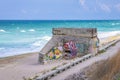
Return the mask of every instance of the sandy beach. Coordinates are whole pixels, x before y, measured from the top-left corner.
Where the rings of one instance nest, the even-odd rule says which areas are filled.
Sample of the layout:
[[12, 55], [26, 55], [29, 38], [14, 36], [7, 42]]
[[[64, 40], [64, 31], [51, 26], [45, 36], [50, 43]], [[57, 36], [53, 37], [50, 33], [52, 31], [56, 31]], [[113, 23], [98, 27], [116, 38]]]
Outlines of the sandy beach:
[[120, 39], [120, 34], [117, 34], [119, 35], [107, 37], [103, 39], [100, 39], [100, 46], [103, 46], [108, 43], [117, 39]]
[[9, 57], [3, 58], [0, 59], [0, 80], [9, 80], [7, 79], [12, 80], [23, 80], [25, 78], [29, 78], [29, 77], [31, 78], [38, 75], [44, 74], [46, 72], [51, 70], [55, 67], [62, 65], [64, 63], [71, 62], [67, 60], [61, 60], [47, 61], [49, 62], [43, 65], [40, 65], [38, 62], [38, 52], [34, 52], [36, 53], [29, 53], [16, 56]]
[[[25, 78], [33, 77], [36, 76], [44, 74], [46, 72], [51, 70], [55, 67], [62, 65], [63, 63], [67, 63], [71, 61], [69, 60], [58, 60], [50, 61], [47, 63], [43, 65], [40, 65], [38, 62], [38, 52], [34, 52], [36, 53], [29, 53], [16, 56], [8, 57], [4, 58], [0, 58], [0, 80], [23, 80]], [[118, 36], [114, 36], [104, 39], [105, 40], [100, 42], [103, 42], [100, 44], [105, 44], [110, 42], [111, 41], [118, 39], [120, 39], [120, 35], [116, 35]]]

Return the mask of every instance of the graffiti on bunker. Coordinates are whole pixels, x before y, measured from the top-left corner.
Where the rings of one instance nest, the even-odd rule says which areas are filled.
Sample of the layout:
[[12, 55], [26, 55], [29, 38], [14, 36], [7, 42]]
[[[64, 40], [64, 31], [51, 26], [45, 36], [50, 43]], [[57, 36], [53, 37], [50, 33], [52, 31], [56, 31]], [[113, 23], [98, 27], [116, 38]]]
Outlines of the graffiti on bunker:
[[46, 56], [49, 58], [47, 59], [51, 59], [66, 58], [67, 59], [76, 57], [78, 55], [84, 55], [88, 53], [90, 53], [97, 52], [97, 48], [99, 43], [97, 39], [95, 38], [92, 39], [88, 38], [76, 38], [72, 36], [73, 37], [69, 36], [70, 37], [66, 36], [68, 37], [63, 37], [61, 41], [60, 42], [59, 41], [57, 45], [50, 50]]
[[54, 49], [53, 47], [47, 55], [48, 58], [49, 56], [49, 59], [57, 59], [61, 57], [62, 56], [62, 52], [60, 48], [61, 47], [54, 47]]
[[49, 59], [54, 59], [65, 58], [67, 57], [68, 59], [73, 58], [79, 55], [82, 56], [86, 54], [91, 53], [97, 52], [98, 49], [97, 49], [99, 46], [99, 41], [98, 41], [96, 29], [63, 29], [59, 28], [61, 29], [57, 28], [59, 29], [53, 29], [53, 37], [49, 43], [46, 47], [48, 48], [47, 52], [45, 48], [42, 48], [44, 49], [40, 52], [46, 53], [45, 54], [48, 60]]
[[61, 41], [63, 42], [58, 44], [60, 45], [57, 45], [51, 49], [47, 55], [46, 56], [50, 59], [54, 59], [63, 58], [63, 56], [66, 60], [68, 57], [68, 59], [76, 57], [78, 55], [83, 55], [88, 53], [90, 48], [91, 52], [93, 51], [93, 46], [90, 45], [93, 44], [88, 41], [84, 41], [84, 42], [85, 43], [80, 43], [80, 40], [83, 42], [82, 39], [68, 40], [70, 39], [66, 38], [63, 38], [65, 39]]
[[64, 55], [65, 59], [66, 57], [71, 58], [75, 57], [77, 54], [77, 47], [75, 42], [71, 40], [67, 42], [65, 44], [64, 42], [63, 48], [64, 46], [64, 50], [66, 54]]

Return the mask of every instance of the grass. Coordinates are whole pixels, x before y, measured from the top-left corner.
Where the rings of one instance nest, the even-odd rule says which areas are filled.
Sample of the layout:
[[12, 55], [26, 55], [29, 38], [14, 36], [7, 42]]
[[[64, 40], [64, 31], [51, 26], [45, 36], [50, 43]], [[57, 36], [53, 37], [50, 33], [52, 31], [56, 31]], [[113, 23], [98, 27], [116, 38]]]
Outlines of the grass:
[[115, 46], [117, 44], [115, 43], [110, 46]]
[[120, 77], [116, 79], [116, 80], [120, 80]]
[[28, 77], [30, 78], [26, 78], [24, 75], [23, 80], [36, 80], [37, 77], [40, 77], [36, 75], [32, 78]]
[[52, 70], [56, 70], [57, 67], [56, 66], [51, 69]]
[[50, 71], [48, 70], [44, 70], [41, 72], [43, 76], [45, 74]]
[[120, 72], [114, 76], [114, 79], [116, 80], [120, 80]]
[[106, 50], [102, 49], [104, 50], [101, 50], [97, 53], [100, 54], [106, 52]]
[[[92, 72], [92, 75], [90, 79], [91, 80], [116, 80], [116, 79], [114, 79], [114, 76], [120, 72], [120, 51], [118, 51], [117, 54], [118, 55], [116, 55], [111, 58], [107, 60], [103, 61], [99, 64], [97, 66]], [[118, 80], [120, 80], [120, 78], [117, 78], [117, 80]]]
[[119, 78], [116, 80], [120, 80], [120, 76]]

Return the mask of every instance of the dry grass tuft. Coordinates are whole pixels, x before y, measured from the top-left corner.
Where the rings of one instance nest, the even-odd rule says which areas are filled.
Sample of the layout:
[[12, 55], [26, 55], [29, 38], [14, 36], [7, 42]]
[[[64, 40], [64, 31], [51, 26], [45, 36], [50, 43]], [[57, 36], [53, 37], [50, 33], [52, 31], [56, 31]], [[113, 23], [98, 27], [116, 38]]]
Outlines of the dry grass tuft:
[[118, 54], [109, 59], [104, 61], [97, 65], [97, 67], [93, 70], [91, 74], [92, 74], [90, 80], [115, 80], [114, 77], [116, 74], [120, 72], [120, 50], [116, 53]]

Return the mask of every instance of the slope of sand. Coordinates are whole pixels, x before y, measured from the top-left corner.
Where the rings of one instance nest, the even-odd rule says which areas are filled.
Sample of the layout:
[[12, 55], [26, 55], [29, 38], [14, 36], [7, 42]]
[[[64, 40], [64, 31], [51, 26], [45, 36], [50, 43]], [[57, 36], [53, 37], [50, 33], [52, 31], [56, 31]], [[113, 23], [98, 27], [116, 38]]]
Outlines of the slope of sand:
[[0, 59], [0, 80], [23, 80], [24, 77], [27, 78], [38, 75], [42, 75], [40, 74], [47, 72], [49, 70], [53, 69], [55, 67], [63, 64], [63, 61], [65, 64], [65, 62], [67, 63], [68, 61], [59, 60], [59, 61], [57, 60], [53, 62], [54, 61], [48, 62], [48, 63], [44, 65], [40, 65], [38, 62], [38, 53], [29, 53], [31, 54], [26, 54], [22, 55], [14, 56]]
[[[38, 75], [40, 75], [48, 71], [49, 70], [53, 69], [54, 67], [62, 65], [63, 63], [67, 63], [71, 61], [65, 60], [58, 60], [52, 61], [44, 65], [40, 65], [38, 62], [38, 53], [29, 53], [31, 54], [26, 54], [15, 56], [4, 58], [0, 59], [0, 80], [23, 80], [23, 77], [27, 77], [26, 78]], [[120, 38], [120, 36], [116, 35], [118, 36], [113, 36], [105, 39], [102, 41], [101, 42], [102, 45], [114, 40]]]

